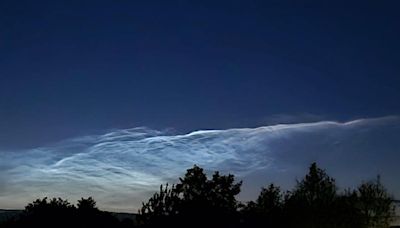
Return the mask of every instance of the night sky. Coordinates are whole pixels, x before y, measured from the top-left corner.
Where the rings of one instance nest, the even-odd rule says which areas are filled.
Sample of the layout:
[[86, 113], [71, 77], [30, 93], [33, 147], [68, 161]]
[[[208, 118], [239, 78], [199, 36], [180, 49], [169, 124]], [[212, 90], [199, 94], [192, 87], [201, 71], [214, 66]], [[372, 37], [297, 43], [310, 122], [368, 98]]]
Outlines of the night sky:
[[[346, 187], [380, 173], [393, 194], [400, 198], [399, 168], [395, 161], [400, 161], [400, 1], [394, 1], [305, 1], [199, 1], [0, 1], [0, 208], [19, 208], [41, 194], [66, 196], [72, 199], [90, 194], [95, 197], [114, 196], [98, 203], [103, 209], [133, 211], [161, 182], [172, 181], [195, 163], [209, 170], [221, 169], [226, 172], [232, 172], [245, 180], [243, 199], [253, 199], [262, 185], [275, 181], [287, 188], [302, 176], [311, 161], [321, 162]], [[72, 183], [79, 188], [73, 190], [68, 188]]]

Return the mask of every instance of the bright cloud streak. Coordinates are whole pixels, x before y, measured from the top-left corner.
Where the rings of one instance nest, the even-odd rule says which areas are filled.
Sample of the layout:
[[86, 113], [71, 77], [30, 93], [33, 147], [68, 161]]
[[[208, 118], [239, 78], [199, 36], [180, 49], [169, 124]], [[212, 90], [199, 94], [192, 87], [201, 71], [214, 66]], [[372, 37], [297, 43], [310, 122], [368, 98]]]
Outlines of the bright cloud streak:
[[[328, 121], [308, 123], [274, 125], [256, 128], [244, 128], [220, 130], [202, 130], [183, 135], [175, 135], [146, 128], [137, 128], [113, 131], [106, 134], [81, 137], [67, 140], [49, 146], [22, 151], [0, 152], [0, 206], [6, 208], [21, 207], [37, 197], [50, 196], [62, 196], [72, 201], [82, 196], [94, 196], [101, 207], [110, 210], [133, 211], [164, 182], [173, 182], [195, 163], [207, 169], [233, 173], [245, 181], [243, 198], [251, 198], [266, 181], [274, 181], [284, 185], [294, 181], [294, 177], [301, 177], [310, 162], [317, 161], [345, 185], [351, 184], [353, 181], [371, 177], [379, 172], [392, 184], [400, 170], [395, 161], [400, 159], [400, 117], [386, 117], [374, 119], [361, 119], [343, 123]], [[390, 184], [396, 194], [400, 193], [400, 185]]]

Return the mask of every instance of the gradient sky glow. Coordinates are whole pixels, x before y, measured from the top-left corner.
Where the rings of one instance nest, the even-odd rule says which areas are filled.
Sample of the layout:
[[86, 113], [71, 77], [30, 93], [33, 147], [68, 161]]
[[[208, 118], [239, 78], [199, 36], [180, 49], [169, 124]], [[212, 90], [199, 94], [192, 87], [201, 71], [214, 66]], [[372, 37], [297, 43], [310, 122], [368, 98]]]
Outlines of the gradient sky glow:
[[160, 184], [175, 183], [183, 173], [195, 163], [210, 172], [217, 170], [227, 173], [232, 173], [245, 182], [240, 198], [245, 201], [253, 199], [263, 185], [273, 182], [288, 189], [294, 186], [295, 178], [301, 178], [310, 163], [316, 161], [337, 179], [339, 186], [343, 188], [354, 187], [362, 181], [374, 178], [377, 174], [381, 174], [384, 182], [396, 196], [400, 195], [398, 156], [400, 148], [400, 117], [393, 116], [373, 119], [363, 119], [342, 123], [328, 121], [307, 123], [276, 125], [253, 128], [241, 128], [221, 130], [209, 130], [197, 131], [182, 135], [178, 135], [146, 128], [137, 128], [114, 131], [99, 135], [94, 135], [70, 139], [48, 146], [16, 152], [3, 152], [0, 163], [2, 183], [0, 201], [6, 207], [18, 206], [22, 207], [27, 201], [48, 195], [62, 196], [71, 199], [78, 199], [82, 196], [94, 196], [102, 207], [108, 210], [136, 211], [143, 200], [151, 196]]
[[[160, 183], [171, 181], [196, 162], [209, 170], [220, 169], [237, 174], [246, 181], [242, 199], [252, 199], [264, 182], [273, 181], [289, 188], [296, 177], [301, 177], [311, 161], [319, 161], [345, 186], [380, 173], [395, 195], [400, 198], [400, 188], [397, 178], [399, 171], [394, 161], [399, 161], [400, 71], [400, 25], [399, 1], [363, 1], [345, 2], [310, 1], [299, 3], [295, 1], [96, 1], [18, 1], [0, 0], [0, 208], [21, 208], [26, 202], [45, 193], [65, 196], [72, 199], [90, 193], [97, 197], [102, 208], [133, 211]], [[347, 153], [353, 160], [346, 160]]]

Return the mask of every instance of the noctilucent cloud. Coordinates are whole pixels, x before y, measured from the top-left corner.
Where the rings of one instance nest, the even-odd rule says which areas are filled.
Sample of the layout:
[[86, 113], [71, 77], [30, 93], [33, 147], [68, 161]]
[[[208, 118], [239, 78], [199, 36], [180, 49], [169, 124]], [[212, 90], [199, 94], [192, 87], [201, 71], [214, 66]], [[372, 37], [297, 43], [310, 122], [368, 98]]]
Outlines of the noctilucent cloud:
[[351, 187], [380, 173], [389, 190], [399, 199], [400, 123], [400, 28], [400, 1], [291, 1], [239, 0], [199, 1], [149, 0], [143, 1], [75, 0], [0, 0], [0, 208], [21, 208], [32, 200], [45, 196], [60, 196], [73, 201], [80, 197], [94, 196], [101, 208], [116, 211], [135, 211], [162, 183], [173, 182], [196, 163], [210, 172], [217, 170], [233, 173], [245, 182], [239, 198], [245, 201], [255, 198], [263, 185], [273, 182], [288, 190], [303, 175], [312, 161], [316, 161], [333, 176], [341, 187]]
[[396, 196], [400, 195], [398, 155], [400, 148], [400, 118], [395, 116], [372, 119], [361, 119], [342, 123], [330, 121], [265, 126], [254, 128], [237, 128], [233, 129], [196, 131], [182, 135], [149, 129], [145, 127], [112, 131], [101, 135], [90, 135], [66, 140], [48, 146], [20, 151], [1, 151], [0, 156], [1, 177], [0, 196], [0, 205], [7, 208], [21, 207], [37, 197], [52, 196], [61, 196], [73, 200], [83, 196], [94, 196], [101, 208], [116, 211], [136, 211], [144, 201], [156, 191], [160, 184], [175, 183], [185, 170], [196, 164], [211, 172], [216, 170], [235, 174], [239, 180], [243, 180], [244, 184], [240, 199], [246, 201], [254, 198], [262, 186], [273, 182], [287, 189], [294, 186], [296, 178], [300, 178], [305, 174], [310, 163], [314, 161], [327, 170], [329, 174], [337, 178], [337, 182], [342, 189], [352, 187], [364, 180], [368, 180], [380, 174], [391, 193]]

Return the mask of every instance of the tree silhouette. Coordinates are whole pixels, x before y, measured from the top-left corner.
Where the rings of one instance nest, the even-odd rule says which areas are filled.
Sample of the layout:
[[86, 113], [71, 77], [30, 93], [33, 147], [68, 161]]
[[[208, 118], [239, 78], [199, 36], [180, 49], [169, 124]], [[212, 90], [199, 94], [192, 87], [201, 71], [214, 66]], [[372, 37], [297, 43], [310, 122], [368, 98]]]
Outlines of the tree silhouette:
[[46, 197], [45, 198], [36, 200], [26, 206], [19, 218], [6, 224], [5, 227], [77, 227], [81, 228], [88, 227], [122, 227], [123, 224], [118, 221], [118, 219], [108, 212], [101, 211], [96, 208], [96, 203], [92, 197], [85, 199], [83, 198], [78, 201], [77, 208], [66, 200], [59, 198], [54, 198], [50, 200]]
[[67, 226], [73, 226], [76, 219], [76, 210], [75, 206], [70, 204], [67, 200], [64, 200], [60, 198], [54, 198], [50, 200], [46, 197], [45, 198], [36, 200], [26, 206], [23, 212], [19, 221], [18, 220], [17, 226], [22, 227], [30, 226], [37, 227], [42, 227]]
[[236, 222], [237, 216], [238, 201], [236, 200], [235, 196], [240, 193], [241, 182], [235, 183], [234, 176], [232, 175], [220, 175], [218, 171], [214, 173], [211, 180], [208, 180], [202, 169], [195, 165], [192, 169], [187, 170], [185, 177], [180, 179], [181, 183], [177, 184], [177, 190], [182, 196], [182, 201], [180, 205], [180, 212], [184, 218], [187, 222], [186, 225], [191, 225], [196, 224], [199, 226], [210, 226], [210, 225], [222, 227], [231, 225]]
[[298, 182], [293, 192], [286, 195], [285, 209], [288, 217], [287, 221], [293, 226], [300, 227], [306, 227], [310, 228], [317, 227], [336, 227], [336, 222], [334, 216], [334, 211], [335, 201], [337, 194], [337, 188], [335, 184], [335, 180], [326, 174], [325, 170], [319, 168], [316, 163], [312, 163], [307, 174], [304, 179]]
[[365, 222], [363, 220], [361, 212], [357, 207], [359, 200], [356, 191], [347, 190], [342, 194], [337, 196], [334, 204], [332, 216], [335, 220], [336, 227], [345, 228], [366, 228]]
[[78, 210], [97, 210], [96, 204], [95, 200], [91, 197], [90, 197], [86, 199], [82, 198], [79, 200], [78, 201], [77, 206]]
[[257, 205], [261, 210], [262, 212], [266, 214], [270, 214], [281, 209], [282, 205], [282, 194], [279, 187], [275, 186], [274, 184], [270, 184], [267, 188], [262, 188], [261, 192], [256, 201]]
[[251, 201], [247, 203], [241, 212], [244, 217], [244, 226], [249, 227], [277, 227], [281, 224], [283, 204], [283, 196], [281, 191], [279, 187], [275, 186], [274, 184], [270, 184], [267, 188], [262, 188], [260, 194], [255, 202]]
[[160, 226], [168, 221], [166, 220], [172, 220], [178, 214], [178, 210], [180, 202], [179, 194], [174, 185], [173, 184], [171, 188], [167, 183], [164, 188], [162, 184], [160, 187], [159, 193], [155, 193], [147, 202], [142, 204], [142, 208], [139, 210], [139, 214], [138, 219], [140, 224], [147, 226]]
[[141, 222], [142, 226], [153, 227], [167, 226], [184, 227], [271, 227], [338, 228], [381, 228], [388, 227], [390, 219], [393, 214], [393, 201], [379, 180], [364, 183], [356, 190], [348, 190], [343, 193], [339, 194], [334, 180], [322, 169], [318, 167], [316, 163], [312, 163], [308, 172], [302, 180], [298, 181], [296, 187], [290, 192], [282, 193], [279, 187], [272, 184], [262, 189], [257, 199], [249, 202], [245, 205], [240, 204], [235, 197], [240, 192], [241, 182], [235, 183], [233, 175], [221, 175], [216, 171], [209, 180], [201, 167], [195, 166], [187, 171], [176, 185], [161, 187], [159, 192], [154, 194], [147, 203], [143, 203], [138, 217]]
[[234, 175], [221, 175], [216, 171], [210, 180], [207, 177], [202, 168], [195, 165], [192, 169], [188, 169], [184, 177], [179, 179], [180, 181], [178, 184], [170, 188], [161, 186], [159, 193], [155, 193], [143, 207], [139, 210], [139, 214], [138, 218], [141, 224], [147, 226], [154, 226], [161, 223], [167, 224], [168, 222], [172, 223], [176, 226], [185, 227], [191, 226], [202, 227], [212, 225], [217, 225], [221, 227], [227, 226], [235, 221], [238, 206], [238, 202], [235, 197], [240, 191], [241, 182], [235, 183]]
[[87, 197], [89, 198], [82, 198], [78, 200], [76, 213], [77, 211], [77, 221], [76, 219], [77, 226], [82, 227], [116, 227], [120, 226], [118, 219], [108, 212], [101, 211], [96, 207], [96, 203], [94, 199], [91, 197]]
[[380, 228], [389, 227], [390, 222], [394, 215], [394, 207], [393, 202], [395, 202], [381, 183], [379, 175], [375, 180], [369, 181], [361, 184], [356, 191], [358, 196], [358, 203], [357, 205], [360, 210], [366, 226], [374, 228]]
[[315, 205], [315, 203], [324, 204], [329, 204], [335, 199], [337, 188], [335, 184], [335, 180], [326, 174], [325, 170], [319, 168], [315, 162], [310, 165], [309, 171], [302, 181], [298, 182], [297, 186], [293, 192], [292, 197], [296, 198], [297, 197], [305, 203], [309, 205]]

